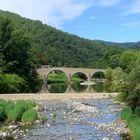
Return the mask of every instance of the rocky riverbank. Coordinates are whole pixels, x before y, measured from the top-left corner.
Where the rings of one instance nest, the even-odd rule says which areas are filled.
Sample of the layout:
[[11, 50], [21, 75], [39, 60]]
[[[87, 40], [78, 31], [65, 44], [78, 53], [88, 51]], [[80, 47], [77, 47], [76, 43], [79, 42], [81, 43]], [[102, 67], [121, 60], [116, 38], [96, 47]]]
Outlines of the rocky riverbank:
[[119, 140], [123, 139], [122, 136], [127, 136], [128, 130], [125, 125], [120, 119], [120, 106], [114, 103], [112, 99], [100, 99], [96, 100], [76, 100], [46, 101], [39, 101], [39, 104], [45, 108], [40, 113], [40, 114], [48, 117], [48, 121], [44, 124], [39, 124], [37, 125], [26, 134], [26, 136], [20, 138], [20, 139], [25, 140], [39, 140], [37, 139], [46, 140], [56, 139], [59, 140], [112, 140]]

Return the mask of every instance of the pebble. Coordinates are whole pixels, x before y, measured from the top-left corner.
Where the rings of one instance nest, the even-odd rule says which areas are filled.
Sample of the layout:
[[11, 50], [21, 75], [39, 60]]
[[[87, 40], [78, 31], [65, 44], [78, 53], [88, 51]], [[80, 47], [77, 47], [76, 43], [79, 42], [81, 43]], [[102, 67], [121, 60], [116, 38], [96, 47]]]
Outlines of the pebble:
[[2, 134], [3, 137], [6, 137], [7, 135], [6, 131], [5, 133], [4, 131]]
[[101, 140], [109, 140], [109, 138], [107, 137], [105, 137]]
[[15, 125], [11, 125], [7, 128], [11, 129], [15, 129], [19, 126]]

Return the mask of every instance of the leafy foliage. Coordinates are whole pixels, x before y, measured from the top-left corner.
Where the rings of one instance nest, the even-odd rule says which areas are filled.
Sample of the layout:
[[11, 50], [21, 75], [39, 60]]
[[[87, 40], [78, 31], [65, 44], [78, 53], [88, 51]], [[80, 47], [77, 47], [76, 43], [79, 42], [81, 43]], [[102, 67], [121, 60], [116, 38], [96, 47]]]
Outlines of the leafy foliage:
[[15, 74], [2, 74], [4, 75], [0, 74], [0, 93], [8, 93], [15, 92], [19, 92], [23, 91], [23, 89], [25, 86], [25, 80], [17, 75]]
[[[35, 56], [35, 55], [32, 54], [31, 50], [32, 46], [28, 37], [21, 31], [16, 29], [14, 25], [8, 17], [2, 16], [0, 15], [1, 20], [0, 21], [0, 72], [1, 70], [0, 79], [0, 87], [1, 87], [0, 91], [1, 93], [6, 92], [34, 92], [38, 90], [39, 81], [38, 78], [36, 71], [37, 65], [37, 60]], [[34, 86], [32, 86], [33, 84], [34, 82]], [[24, 89], [23, 87], [24, 84]]]
[[[45, 24], [43, 24], [39, 21], [35, 21], [28, 19], [20, 17], [19, 15], [8, 12], [0, 11], [0, 15], [6, 17], [12, 21], [15, 26], [23, 32], [24, 32], [25, 36], [28, 36], [30, 40], [32, 46], [32, 52], [36, 55], [38, 60], [40, 64], [45, 65], [55, 66], [62, 67], [60, 66], [73, 67], [83, 67], [104, 68], [111, 65], [115, 68], [117, 59], [114, 55], [119, 54], [125, 49], [117, 47], [117, 45], [109, 45], [102, 42], [89, 40], [87, 39], [80, 38], [80, 37], [63, 32]], [[113, 65], [113, 61], [115, 62]]]

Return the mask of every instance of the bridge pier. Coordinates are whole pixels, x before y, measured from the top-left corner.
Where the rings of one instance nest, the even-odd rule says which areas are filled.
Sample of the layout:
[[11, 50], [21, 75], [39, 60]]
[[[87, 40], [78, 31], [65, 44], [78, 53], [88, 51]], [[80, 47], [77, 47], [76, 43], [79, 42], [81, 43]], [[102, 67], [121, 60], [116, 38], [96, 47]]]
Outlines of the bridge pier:
[[49, 93], [48, 89], [47, 88], [47, 78], [46, 74], [43, 78], [43, 83], [44, 81], [42, 88], [42, 92]]
[[45, 75], [43, 79], [44, 85], [48, 84], [47, 83], [47, 76]]
[[91, 73], [89, 73], [88, 76], [88, 81], [91, 81], [92, 77]]
[[68, 85], [66, 92], [67, 93], [71, 93], [72, 90], [71, 83], [69, 84]]
[[70, 73], [67, 75], [68, 81], [68, 83], [71, 83], [71, 79], [72, 77]]

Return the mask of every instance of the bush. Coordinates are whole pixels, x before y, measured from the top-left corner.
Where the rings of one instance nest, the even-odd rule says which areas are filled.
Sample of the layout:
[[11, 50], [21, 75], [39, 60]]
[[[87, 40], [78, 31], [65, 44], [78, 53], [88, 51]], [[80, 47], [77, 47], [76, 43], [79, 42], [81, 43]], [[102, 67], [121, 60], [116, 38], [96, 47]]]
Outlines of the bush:
[[6, 113], [5, 115], [4, 107], [2, 106], [0, 106], [0, 122], [5, 120], [6, 118]]
[[16, 111], [14, 110], [10, 110], [7, 115], [7, 121], [10, 122], [16, 122], [18, 119], [18, 115]]
[[26, 123], [27, 124], [31, 124], [37, 120], [38, 119], [38, 115], [36, 111], [30, 110], [29, 110], [25, 112], [24, 113], [22, 117], [22, 122]]
[[33, 101], [29, 101], [19, 100], [15, 102], [2, 100], [0, 98], [0, 121], [4, 122], [7, 118], [7, 122], [14, 122], [21, 121], [21, 120], [26, 123], [32, 123], [36, 120], [38, 119], [38, 115], [37, 112], [33, 111], [33, 108], [36, 107], [36, 103]]
[[116, 98], [116, 101], [123, 102], [124, 102], [127, 97], [128, 96], [124, 93], [120, 93]]
[[24, 106], [18, 105], [14, 105], [11, 103], [6, 107], [8, 109], [6, 110], [7, 116], [7, 121], [9, 122], [13, 122], [20, 121], [24, 112], [25, 112], [25, 110]]
[[14, 109], [15, 105], [15, 103], [10, 101], [5, 105], [5, 112], [7, 116], [9, 112]]
[[25, 112], [25, 110], [24, 106], [16, 105], [14, 109], [15, 114], [17, 114], [17, 120], [15, 121], [20, 121], [24, 112]]
[[23, 87], [24, 85], [25, 87], [25, 83], [24, 79], [19, 76], [15, 74], [6, 74], [4, 75], [0, 74], [0, 93], [6, 93], [17, 92], [21, 92]]
[[135, 113], [138, 118], [139, 116], [140, 118], [140, 106], [138, 106], [137, 108], [136, 106]]
[[17, 107], [18, 106], [22, 106], [24, 109], [24, 111], [26, 111], [30, 109], [31, 109], [36, 106], [36, 103], [33, 101], [28, 101], [20, 100], [16, 102]]
[[18, 106], [21, 108], [23, 108], [24, 112], [28, 110], [29, 108], [29, 107], [26, 101], [21, 100], [17, 100], [19, 101], [15, 101], [17, 102], [15, 103], [17, 107]]
[[130, 118], [131, 120], [131, 118], [133, 115], [131, 107], [127, 106], [122, 109], [121, 116], [124, 120], [128, 121]]

